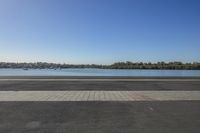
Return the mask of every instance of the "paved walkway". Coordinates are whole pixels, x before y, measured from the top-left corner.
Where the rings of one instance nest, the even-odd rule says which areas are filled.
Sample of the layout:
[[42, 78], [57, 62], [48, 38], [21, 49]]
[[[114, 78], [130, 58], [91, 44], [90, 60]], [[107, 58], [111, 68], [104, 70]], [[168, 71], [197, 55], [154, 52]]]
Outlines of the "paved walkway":
[[186, 100], [184, 101], [191, 100], [200, 100], [200, 91], [0, 91], [0, 101], [173, 101]]

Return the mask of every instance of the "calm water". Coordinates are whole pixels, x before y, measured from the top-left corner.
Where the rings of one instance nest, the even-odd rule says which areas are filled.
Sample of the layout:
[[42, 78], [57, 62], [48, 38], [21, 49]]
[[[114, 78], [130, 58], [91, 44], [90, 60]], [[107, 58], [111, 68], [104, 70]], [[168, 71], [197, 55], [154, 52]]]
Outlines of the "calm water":
[[31, 69], [27, 70], [19, 69], [0, 69], [0, 76], [200, 76], [200, 70], [125, 70], [107, 69], [59, 69], [55, 70], [51, 69]]

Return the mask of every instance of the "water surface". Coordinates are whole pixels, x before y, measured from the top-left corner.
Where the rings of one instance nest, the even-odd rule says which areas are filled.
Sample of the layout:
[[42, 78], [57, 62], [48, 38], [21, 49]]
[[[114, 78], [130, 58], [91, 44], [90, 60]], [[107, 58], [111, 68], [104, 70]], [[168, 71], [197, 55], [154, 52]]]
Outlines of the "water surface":
[[73, 69], [69, 68], [71, 69], [55, 69], [57, 70], [51, 69], [31, 69], [27, 70], [19, 69], [0, 69], [0, 76], [173, 76], [182, 76], [180, 77], [188, 76], [192, 76], [196, 77], [200, 76], [200, 70], [131, 70], [125, 69], [121, 70], [117, 69]]

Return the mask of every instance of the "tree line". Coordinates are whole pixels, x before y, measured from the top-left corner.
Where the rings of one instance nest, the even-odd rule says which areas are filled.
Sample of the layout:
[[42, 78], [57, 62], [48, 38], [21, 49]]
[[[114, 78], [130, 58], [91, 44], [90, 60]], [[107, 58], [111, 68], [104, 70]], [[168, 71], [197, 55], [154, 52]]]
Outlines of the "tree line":
[[110, 65], [106, 65], [88, 64], [68, 64], [50, 63], [44, 62], [28, 63], [24, 63], [0, 62], [0, 68], [14, 68], [33, 69], [56, 69], [73, 68], [91, 68], [110, 69], [167, 69], [184, 70], [182, 69], [189, 70], [200, 70], [200, 62], [187, 63], [177, 62], [159, 62], [155, 63], [147, 62], [149, 63], [139, 62], [132, 62], [129, 61], [125, 62], [117, 62]]

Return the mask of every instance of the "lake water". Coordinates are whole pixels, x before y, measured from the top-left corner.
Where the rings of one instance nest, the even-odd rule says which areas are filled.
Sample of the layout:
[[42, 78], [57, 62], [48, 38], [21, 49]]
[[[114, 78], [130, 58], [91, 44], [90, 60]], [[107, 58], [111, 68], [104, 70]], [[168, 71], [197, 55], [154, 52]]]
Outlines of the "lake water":
[[0, 69], [0, 76], [194, 76], [196, 77], [200, 76], [200, 70], [129, 70], [109, 69], [56, 69], [58, 70], [50, 69], [31, 69], [27, 70], [19, 69]]

